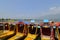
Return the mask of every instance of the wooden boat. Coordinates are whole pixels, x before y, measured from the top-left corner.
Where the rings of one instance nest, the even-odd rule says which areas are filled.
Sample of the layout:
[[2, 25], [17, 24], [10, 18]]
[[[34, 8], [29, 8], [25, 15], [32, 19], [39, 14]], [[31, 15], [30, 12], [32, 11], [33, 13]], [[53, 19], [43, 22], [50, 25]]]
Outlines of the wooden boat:
[[24, 40], [35, 40], [37, 36], [37, 33], [36, 35], [37, 31], [37, 27], [34, 27], [34, 25], [37, 26], [34, 24], [30, 24], [29, 27], [28, 31], [28, 35], [27, 36]]
[[[14, 34], [14, 31], [10, 31], [11, 28], [10, 27], [8, 23], [3, 24], [6, 26], [3, 26], [3, 31], [4, 29], [2, 36], [1, 34], [0, 39], [4, 39]], [[13, 28], [13, 30], [14, 30], [14, 29]]]
[[54, 34], [53, 25], [49, 24], [49, 22], [44, 22], [42, 26], [41, 27], [40, 32], [41, 30], [41, 40], [54, 40]]
[[8, 39], [9, 40], [23, 40], [26, 36], [24, 32], [25, 27], [24, 22], [20, 22], [16, 24], [16, 35]]
[[55, 33], [56, 40], [60, 40], [60, 22], [56, 22], [55, 25], [57, 27]]
[[41, 28], [39, 24], [37, 24], [37, 31], [36, 29], [37, 33], [36, 31], [37, 37], [33, 40], [41, 40], [41, 35], [40, 28]]
[[0, 35], [3, 35], [4, 33], [4, 29], [3, 28], [4, 24], [2, 23], [0, 23]]

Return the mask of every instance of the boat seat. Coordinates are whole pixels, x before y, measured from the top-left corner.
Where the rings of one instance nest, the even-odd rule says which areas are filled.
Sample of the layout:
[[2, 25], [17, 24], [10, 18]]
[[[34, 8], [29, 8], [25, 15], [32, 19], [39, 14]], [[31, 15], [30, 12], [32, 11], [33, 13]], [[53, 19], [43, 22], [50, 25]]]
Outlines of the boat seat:
[[9, 40], [14, 40], [19, 38], [25, 35], [23, 34], [18, 32], [16, 35], [8, 39]]
[[23, 40], [34, 40], [37, 36], [38, 35], [28, 33], [28, 36]]
[[0, 36], [0, 38], [3, 38], [12, 34], [14, 34], [14, 32], [12, 31], [8, 31], [8, 32], [3, 34], [3, 35]]

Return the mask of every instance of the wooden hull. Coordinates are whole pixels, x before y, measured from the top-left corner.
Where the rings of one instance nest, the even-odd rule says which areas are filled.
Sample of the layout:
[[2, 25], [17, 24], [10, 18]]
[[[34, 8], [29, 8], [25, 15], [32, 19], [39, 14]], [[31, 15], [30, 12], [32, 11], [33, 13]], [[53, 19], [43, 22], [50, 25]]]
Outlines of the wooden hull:
[[21, 33], [17, 33], [16, 35], [8, 39], [9, 40], [15, 40], [24, 36], [25, 35]]
[[23, 40], [34, 40], [37, 36], [38, 35], [32, 34], [28, 34], [28, 36]]

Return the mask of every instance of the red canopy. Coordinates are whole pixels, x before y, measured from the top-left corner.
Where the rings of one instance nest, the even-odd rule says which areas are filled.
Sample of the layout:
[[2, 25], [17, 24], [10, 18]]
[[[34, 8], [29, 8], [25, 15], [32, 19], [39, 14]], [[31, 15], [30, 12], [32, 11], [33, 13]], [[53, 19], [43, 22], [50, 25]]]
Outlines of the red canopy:
[[19, 22], [16, 24], [24, 24], [24, 22]]
[[56, 22], [55, 24], [56, 26], [60, 26], [60, 22]]

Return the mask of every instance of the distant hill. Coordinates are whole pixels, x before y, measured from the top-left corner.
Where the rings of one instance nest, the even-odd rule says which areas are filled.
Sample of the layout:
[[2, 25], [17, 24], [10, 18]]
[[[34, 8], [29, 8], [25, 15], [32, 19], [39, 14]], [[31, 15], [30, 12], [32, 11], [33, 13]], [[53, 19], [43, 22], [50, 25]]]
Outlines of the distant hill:
[[56, 14], [48, 15], [40, 17], [40, 19], [43, 19], [41, 20], [46, 19], [47, 19], [55, 21], [60, 21], [60, 13]]

